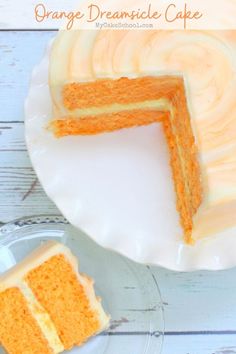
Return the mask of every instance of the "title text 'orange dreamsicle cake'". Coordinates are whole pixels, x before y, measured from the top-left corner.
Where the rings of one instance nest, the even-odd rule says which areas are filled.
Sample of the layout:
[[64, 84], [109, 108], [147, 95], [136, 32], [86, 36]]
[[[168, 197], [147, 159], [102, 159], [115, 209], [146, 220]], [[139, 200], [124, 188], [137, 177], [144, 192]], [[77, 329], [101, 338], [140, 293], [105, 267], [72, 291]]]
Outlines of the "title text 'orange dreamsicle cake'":
[[77, 261], [68, 248], [57, 242], [49, 241], [36, 250], [24, 260], [0, 277], [0, 342], [9, 354], [25, 353], [44, 354], [53, 354], [60, 353], [71, 348], [76, 345], [80, 346], [92, 336], [106, 329], [109, 324], [109, 318], [102, 308], [100, 299], [95, 296], [92, 279], [78, 273], [78, 265]]
[[60, 32], [53, 43], [50, 59], [49, 82], [53, 104], [53, 115], [48, 128], [58, 137], [69, 135], [88, 135], [114, 131], [118, 129], [160, 122], [163, 126], [170, 154], [170, 160], [179, 214], [185, 240], [188, 244], [236, 225], [236, 46], [236, 31], [219, 31], [103, 30], [65, 30]]

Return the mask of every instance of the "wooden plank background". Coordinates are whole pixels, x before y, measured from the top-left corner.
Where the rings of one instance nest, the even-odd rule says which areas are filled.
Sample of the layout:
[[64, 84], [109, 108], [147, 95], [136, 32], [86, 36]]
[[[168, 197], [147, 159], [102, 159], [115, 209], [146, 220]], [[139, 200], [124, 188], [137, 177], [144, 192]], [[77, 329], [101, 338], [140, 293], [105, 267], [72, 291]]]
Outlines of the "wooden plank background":
[[[49, 31], [5, 31], [0, 33], [0, 168], [0, 222], [4, 223], [19, 217], [43, 213], [58, 213], [57, 209], [47, 197], [41, 187], [32, 168], [26, 149], [24, 139], [24, 113], [23, 108], [32, 69], [40, 60], [46, 45], [56, 33]], [[236, 269], [216, 272], [177, 273], [156, 267], [151, 267], [160, 287], [165, 307], [166, 331], [163, 354], [236, 354]]]

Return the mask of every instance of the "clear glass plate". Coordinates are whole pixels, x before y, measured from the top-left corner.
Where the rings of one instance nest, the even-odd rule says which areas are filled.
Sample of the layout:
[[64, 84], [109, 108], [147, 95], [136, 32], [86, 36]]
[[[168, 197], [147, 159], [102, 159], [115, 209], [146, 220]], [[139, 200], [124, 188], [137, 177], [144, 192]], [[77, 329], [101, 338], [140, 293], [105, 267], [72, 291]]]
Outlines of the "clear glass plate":
[[[0, 274], [5, 271], [21, 260], [37, 246], [49, 239], [53, 239], [65, 243], [80, 260], [80, 271], [84, 272], [94, 278], [95, 282], [96, 293], [102, 297], [105, 309], [112, 317], [110, 329], [94, 338], [82, 347], [73, 349], [70, 353], [89, 354], [93, 353], [100, 354], [157, 354], [161, 353], [164, 329], [163, 307], [157, 282], [150, 267], [137, 264], [113, 252], [102, 248], [89, 239], [86, 235], [74, 228], [61, 216], [35, 216], [30, 218], [20, 219], [0, 227]], [[5, 352], [0, 348], [0, 354]]]

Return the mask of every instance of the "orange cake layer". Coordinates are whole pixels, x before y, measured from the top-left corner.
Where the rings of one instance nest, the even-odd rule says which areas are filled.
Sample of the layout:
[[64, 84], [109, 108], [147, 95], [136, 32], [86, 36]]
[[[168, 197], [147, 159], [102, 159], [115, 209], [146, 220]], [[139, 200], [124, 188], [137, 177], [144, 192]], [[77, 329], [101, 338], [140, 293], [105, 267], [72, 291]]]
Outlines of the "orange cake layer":
[[49, 129], [53, 131], [56, 137], [61, 137], [69, 135], [91, 135], [105, 132], [109, 132], [124, 128], [128, 128], [141, 125], [146, 125], [160, 121], [163, 121], [164, 117], [169, 114], [165, 112], [159, 112], [149, 109], [151, 110], [142, 110], [124, 111], [92, 116], [81, 117], [79, 120], [73, 117], [70, 117], [62, 119], [56, 119], [50, 122]]
[[152, 100], [156, 100], [160, 98], [170, 98], [181, 83], [183, 79], [179, 77], [166, 76], [160, 77], [153, 77], [147, 76], [145, 77], [131, 79], [123, 77], [116, 80], [108, 79], [100, 79], [90, 83], [73, 83], [65, 85], [62, 93], [64, 106], [69, 110], [72, 111], [78, 108], [99, 107], [115, 103], [118, 104], [124, 104], [135, 103]]
[[103, 311], [100, 299], [96, 298], [93, 287], [93, 281], [86, 276], [79, 274], [77, 268], [77, 260], [64, 245], [54, 242], [47, 242], [23, 261], [0, 278], [0, 341], [8, 353], [13, 354], [26, 353], [33, 354], [54, 354], [70, 349], [74, 346], [83, 344], [89, 338], [107, 328], [110, 319]]

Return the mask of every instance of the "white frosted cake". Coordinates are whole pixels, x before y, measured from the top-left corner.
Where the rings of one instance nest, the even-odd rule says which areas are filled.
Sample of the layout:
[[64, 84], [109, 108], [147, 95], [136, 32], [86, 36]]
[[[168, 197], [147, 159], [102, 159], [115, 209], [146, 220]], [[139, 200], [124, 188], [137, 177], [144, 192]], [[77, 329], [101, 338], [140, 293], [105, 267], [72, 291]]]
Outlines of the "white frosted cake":
[[236, 225], [236, 46], [236, 31], [118, 31], [106, 30], [96, 31], [61, 31], [55, 40], [51, 51], [49, 80], [53, 104], [53, 115], [49, 127], [58, 138], [67, 135], [94, 134], [156, 122], [163, 124], [169, 149], [178, 209], [185, 239], [189, 243]]

